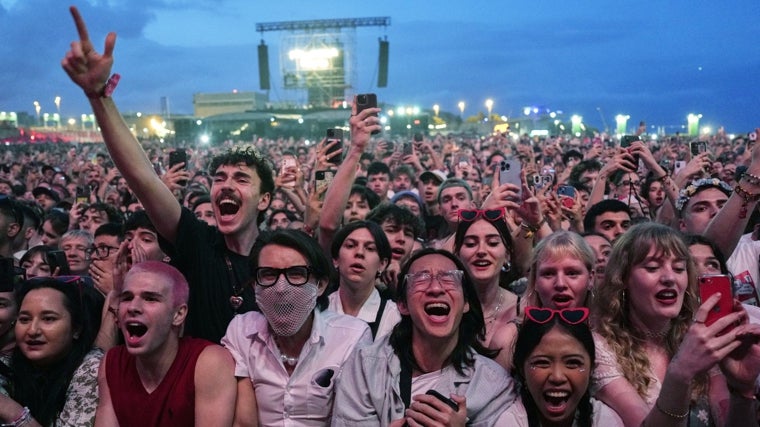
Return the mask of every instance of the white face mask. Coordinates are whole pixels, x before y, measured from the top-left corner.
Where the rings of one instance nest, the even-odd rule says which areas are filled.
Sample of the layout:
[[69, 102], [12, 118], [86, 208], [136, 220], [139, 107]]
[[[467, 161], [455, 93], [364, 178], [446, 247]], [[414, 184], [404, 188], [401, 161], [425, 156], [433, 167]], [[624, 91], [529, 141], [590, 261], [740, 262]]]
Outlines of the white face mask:
[[297, 333], [304, 324], [316, 306], [318, 287], [316, 283], [308, 282], [299, 286], [290, 285], [282, 274], [273, 286], [265, 287], [255, 285], [256, 300], [259, 308], [264, 315], [275, 334], [279, 336], [291, 336]]

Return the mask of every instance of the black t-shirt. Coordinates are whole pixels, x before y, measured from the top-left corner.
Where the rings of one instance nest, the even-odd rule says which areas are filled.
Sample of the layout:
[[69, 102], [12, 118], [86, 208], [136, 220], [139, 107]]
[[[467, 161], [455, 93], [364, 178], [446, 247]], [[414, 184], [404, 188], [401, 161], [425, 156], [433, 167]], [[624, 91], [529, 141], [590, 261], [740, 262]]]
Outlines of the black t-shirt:
[[[171, 264], [184, 274], [189, 284], [189, 295], [188, 314], [185, 327], [185, 335], [206, 339], [218, 344], [226, 331], [228, 325], [235, 314], [256, 310], [255, 295], [249, 282], [251, 277], [249, 257], [237, 254], [227, 249], [223, 236], [217, 229], [196, 218], [191, 211], [183, 207], [177, 230], [177, 239], [174, 245], [160, 237], [160, 243], [165, 252], [171, 256]], [[233, 295], [233, 286], [242, 289], [243, 304], [234, 312], [229, 300]], [[233, 272], [229, 271], [226, 259], [229, 259]]]

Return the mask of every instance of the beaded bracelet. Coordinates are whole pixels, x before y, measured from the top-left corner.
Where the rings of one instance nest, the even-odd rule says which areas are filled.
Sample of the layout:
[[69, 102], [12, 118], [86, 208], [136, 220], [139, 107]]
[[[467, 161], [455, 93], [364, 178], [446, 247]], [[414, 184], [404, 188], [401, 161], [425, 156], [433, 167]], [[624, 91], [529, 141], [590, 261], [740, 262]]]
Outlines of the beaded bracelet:
[[739, 219], [743, 219], [746, 218], [748, 212], [747, 205], [752, 202], [752, 203], [760, 201], [760, 193], [754, 194], [750, 193], [739, 184], [737, 184], [734, 189], [734, 192], [741, 197], [743, 201], [741, 207], [739, 215]]
[[685, 419], [689, 414], [689, 409], [687, 408], [686, 412], [682, 414], [676, 414], [663, 409], [659, 402], [659, 398], [655, 402], [655, 407], [662, 413], [674, 419], [678, 420]]
[[756, 175], [754, 175], [748, 172], [744, 172], [741, 176], [740, 180], [742, 178], [743, 178], [747, 180], [747, 182], [753, 185], [760, 185], [760, 177]]

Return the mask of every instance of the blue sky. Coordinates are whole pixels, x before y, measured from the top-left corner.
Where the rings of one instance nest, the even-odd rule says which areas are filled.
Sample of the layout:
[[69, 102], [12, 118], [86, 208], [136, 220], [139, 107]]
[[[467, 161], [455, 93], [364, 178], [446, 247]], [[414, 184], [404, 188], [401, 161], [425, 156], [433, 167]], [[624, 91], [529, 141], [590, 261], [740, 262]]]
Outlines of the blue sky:
[[[684, 125], [687, 113], [702, 113], [702, 125], [724, 126], [728, 132], [743, 133], [760, 126], [760, 3], [756, 0], [717, 2], [673, 0], [605, 1], [414, 1], [386, 0], [381, 2], [284, 0], [269, 2], [250, 0], [102, 0], [76, 2], [90, 29], [90, 35], [100, 51], [107, 31], [118, 32], [114, 70], [123, 76], [114, 97], [123, 111], [158, 112], [160, 97], [168, 96], [173, 113], [192, 113], [192, 93], [259, 90], [256, 46], [262, 38], [255, 30], [256, 22], [380, 16], [391, 16], [390, 28], [359, 28], [356, 33], [358, 66], [357, 92], [376, 92], [381, 102], [418, 105], [428, 109], [437, 103], [444, 110], [457, 112], [456, 102], [466, 101], [465, 115], [485, 110], [484, 100], [494, 99], [494, 112], [516, 117], [526, 105], [540, 105], [585, 117], [584, 121], [602, 128], [602, 117], [613, 127], [616, 114], [629, 114], [633, 123], [644, 119], [651, 127]], [[0, 0], [0, 111], [33, 111], [33, 101], [39, 100], [44, 112], [55, 112], [54, 97], [60, 95], [62, 116], [77, 116], [90, 110], [83, 96], [58, 65], [76, 33], [65, 2], [58, 0]], [[389, 88], [376, 89], [377, 39], [386, 35], [390, 43]], [[263, 38], [270, 47], [270, 70], [277, 75], [279, 33], [265, 33]], [[272, 90], [272, 99], [284, 98], [283, 90]]]

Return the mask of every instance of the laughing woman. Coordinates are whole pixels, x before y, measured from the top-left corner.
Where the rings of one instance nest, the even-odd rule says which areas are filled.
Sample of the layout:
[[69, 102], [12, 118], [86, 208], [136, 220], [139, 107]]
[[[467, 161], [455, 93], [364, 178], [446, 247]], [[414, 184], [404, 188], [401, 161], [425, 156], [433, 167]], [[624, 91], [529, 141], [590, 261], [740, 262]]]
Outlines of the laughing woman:
[[387, 295], [381, 294], [375, 286], [376, 280], [387, 267], [391, 258], [391, 247], [385, 234], [378, 224], [367, 221], [356, 221], [348, 224], [339, 230], [332, 241], [331, 254], [340, 279], [338, 289], [328, 296], [330, 303], [328, 309], [338, 313], [351, 315], [363, 320], [369, 324], [373, 338], [386, 336], [401, 318], [396, 305]]
[[514, 375], [519, 385], [520, 400], [508, 408], [496, 424], [500, 426], [529, 427], [547, 426], [610, 427], [624, 426], [619, 416], [607, 406], [590, 398], [589, 389], [591, 374], [595, 361], [595, 348], [592, 334], [586, 322], [588, 315], [588, 308], [573, 308], [558, 310], [528, 306], [525, 310], [526, 316], [516, 341], [514, 360]]

